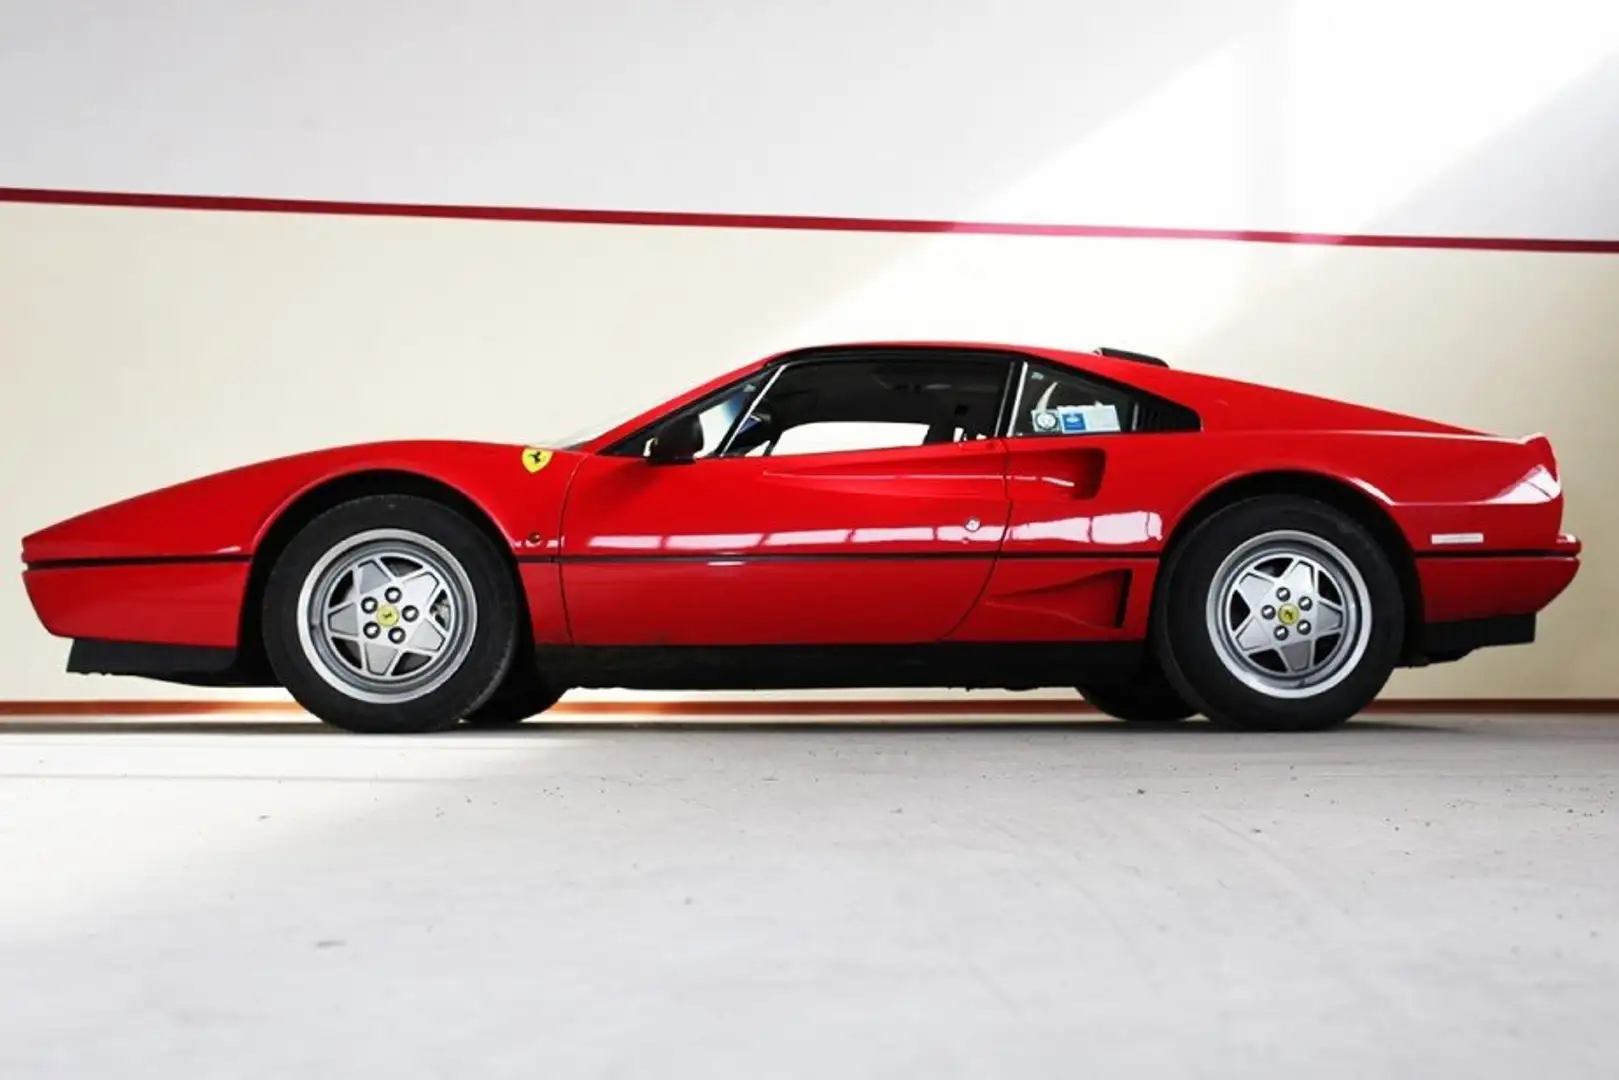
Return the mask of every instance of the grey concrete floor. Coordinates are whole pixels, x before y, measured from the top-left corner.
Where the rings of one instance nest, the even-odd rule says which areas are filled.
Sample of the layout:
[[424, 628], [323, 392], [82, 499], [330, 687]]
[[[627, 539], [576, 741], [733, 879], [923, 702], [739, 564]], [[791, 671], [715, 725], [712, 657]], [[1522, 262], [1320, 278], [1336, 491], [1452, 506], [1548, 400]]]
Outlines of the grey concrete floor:
[[1226, 735], [1197, 724], [1147, 731], [1106, 724], [953, 727], [561, 727], [416, 739], [348, 737], [290, 721], [6, 722], [0, 735], [0, 1077], [720, 1077], [1007, 1076], [1300, 1077], [1619, 1077], [1619, 718], [1369, 719], [1325, 736]]

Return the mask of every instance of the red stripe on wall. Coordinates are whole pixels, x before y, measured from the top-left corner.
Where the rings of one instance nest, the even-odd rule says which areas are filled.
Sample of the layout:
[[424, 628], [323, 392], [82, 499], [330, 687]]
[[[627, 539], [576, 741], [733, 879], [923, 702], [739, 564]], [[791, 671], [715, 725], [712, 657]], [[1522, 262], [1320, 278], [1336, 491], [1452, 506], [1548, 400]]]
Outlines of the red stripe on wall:
[[0, 187], [0, 203], [360, 216], [371, 216], [664, 227], [918, 234], [957, 234], [1037, 237], [1190, 240], [1353, 247], [1601, 254], [1619, 254], [1619, 240], [1327, 233], [1216, 229], [794, 215], [478, 206], [112, 192]]

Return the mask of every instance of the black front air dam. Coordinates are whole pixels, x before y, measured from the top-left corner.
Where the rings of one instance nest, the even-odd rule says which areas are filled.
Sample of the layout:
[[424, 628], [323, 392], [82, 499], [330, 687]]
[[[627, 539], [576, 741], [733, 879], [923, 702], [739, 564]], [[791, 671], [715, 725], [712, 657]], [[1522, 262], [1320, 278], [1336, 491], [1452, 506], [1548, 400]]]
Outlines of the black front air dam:
[[66, 671], [75, 674], [98, 674], [140, 677], [188, 685], [235, 687], [268, 685], [264, 681], [239, 669], [237, 649], [228, 648], [112, 641], [96, 639], [74, 639], [69, 654]]

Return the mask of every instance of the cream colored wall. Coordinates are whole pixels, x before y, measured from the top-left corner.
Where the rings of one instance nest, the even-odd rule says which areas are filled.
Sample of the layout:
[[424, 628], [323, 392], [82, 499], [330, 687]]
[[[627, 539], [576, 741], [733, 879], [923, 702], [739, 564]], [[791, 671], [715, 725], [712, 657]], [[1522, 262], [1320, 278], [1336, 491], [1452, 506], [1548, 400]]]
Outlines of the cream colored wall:
[[[1558, 449], [1569, 502], [1568, 524], [1588, 542], [1583, 574], [1544, 619], [1540, 643], [1398, 676], [1390, 694], [1405, 696], [1619, 696], [1619, 623], [1608, 617], [1619, 597], [1619, 504], [1608, 485], [1619, 442], [1611, 414], [1619, 393], [1612, 343], [1619, 340], [1619, 257], [1319, 247], [1210, 242], [936, 236], [585, 226], [0, 205], [0, 491], [0, 537], [16, 537], [66, 515], [160, 484], [261, 457], [334, 443], [402, 435], [535, 440], [636, 401], [650, 401], [759, 354], [818, 341], [880, 337], [959, 337], [1081, 346], [1112, 344], [1165, 354], [1178, 366], [1251, 378], [1509, 433], [1548, 432]], [[15, 574], [0, 577], [0, 698], [198, 695], [194, 690], [61, 674], [66, 647], [37, 627]]]

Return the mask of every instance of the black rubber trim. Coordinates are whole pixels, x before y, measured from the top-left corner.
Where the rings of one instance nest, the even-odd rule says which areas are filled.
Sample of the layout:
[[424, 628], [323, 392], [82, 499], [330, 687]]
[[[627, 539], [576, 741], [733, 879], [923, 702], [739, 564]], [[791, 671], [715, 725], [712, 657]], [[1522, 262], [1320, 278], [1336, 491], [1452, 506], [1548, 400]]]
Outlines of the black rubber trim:
[[208, 554], [204, 555], [164, 555], [41, 560], [25, 563], [25, 568], [29, 570], [58, 570], [115, 567], [196, 564], [244, 563], [251, 561], [251, 554]]
[[1526, 614], [1441, 622], [1425, 623], [1421, 629], [1419, 638], [1408, 662], [1440, 663], [1458, 659], [1480, 648], [1529, 644], [1536, 639], [1537, 618], [1536, 614]]
[[237, 651], [233, 648], [193, 646], [153, 643], [110, 641], [99, 639], [75, 639], [70, 649], [67, 667], [68, 673], [83, 674], [217, 673], [227, 670], [234, 662]]
[[1135, 678], [1143, 668], [1146, 647], [1140, 640], [1107, 642], [943, 642], [907, 645], [633, 646], [546, 645], [534, 648], [538, 668], [565, 686], [662, 690], [755, 690], [847, 688], [945, 688], [1026, 690], [1055, 687], [1071, 688], [1086, 678], [1115, 680]]
[[260, 687], [276, 685], [268, 673], [258, 670], [234, 648], [117, 641], [81, 638], [74, 639], [70, 649], [66, 670], [74, 674], [136, 676], [185, 685], [209, 687]]

